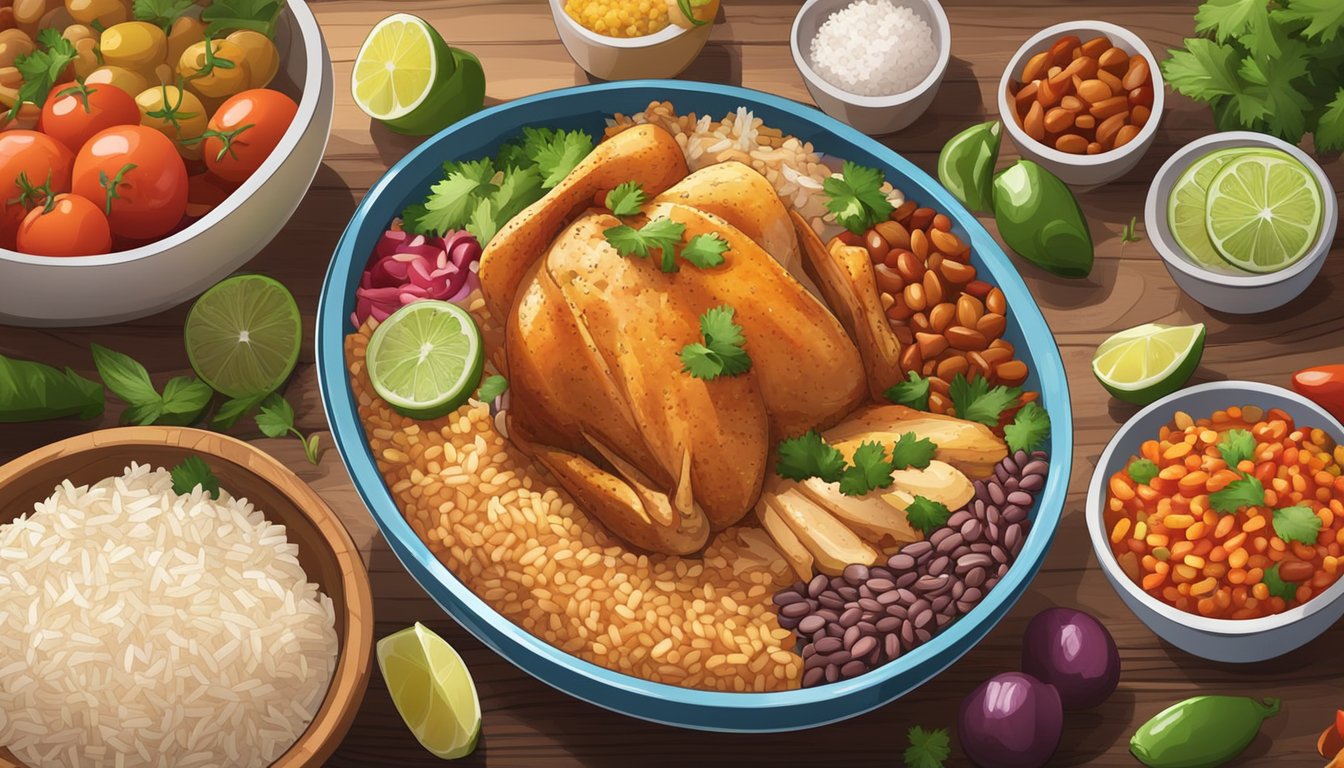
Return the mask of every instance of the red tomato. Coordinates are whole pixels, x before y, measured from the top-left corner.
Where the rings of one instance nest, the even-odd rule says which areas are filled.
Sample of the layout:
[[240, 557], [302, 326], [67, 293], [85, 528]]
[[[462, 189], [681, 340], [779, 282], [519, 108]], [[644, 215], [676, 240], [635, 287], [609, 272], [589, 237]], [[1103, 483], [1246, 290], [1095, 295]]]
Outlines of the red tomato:
[[[27, 130], [0, 131], [0, 247], [15, 249], [17, 231], [28, 210], [20, 201], [23, 191], [18, 181], [22, 174], [28, 184], [35, 187], [43, 185], [50, 181], [51, 194], [69, 192], [71, 188], [71, 172], [74, 156], [63, 144], [39, 132]], [[40, 198], [32, 203], [43, 202]]]
[[141, 114], [133, 97], [120, 88], [107, 84], [87, 85], [77, 82], [68, 82], [55, 87], [43, 108], [40, 129], [66, 146], [73, 152], [78, 152], [91, 137], [104, 129], [120, 125], [135, 125], [141, 123]]
[[97, 205], [80, 195], [60, 194], [48, 205], [38, 206], [29, 212], [17, 231], [17, 247], [20, 252], [36, 255], [58, 257], [83, 256], [108, 253], [111, 248], [111, 234], [107, 218]]
[[237, 189], [238, 184], [221, 180], [213, 174], [207, 172], [190, 176], [188, 182], [188, 198], [187, 215], [193, 218], [199, 218], [205, 216], [211, 210], [223, 202]]
[[256, 171], [277, 146], [297, 113], [297, 104], [285, 94], [269, 89], [253, 89], [240, 92], [226, 100], [215, 112], [206, 130], [203, 153], [206, 166], [218, 177], [225, 180], [241, 183]]
[[1338, 419], [1344, 419], [1344, 365], [1334, 364], [1318, 366], [1301, 370], [1294, 374], [1292, 380], [1293, 388], [1300, 394], [1310, 399], [1328, 411]]
[[140, 240], [158, 238], [173, 230], [184, 216], [187, 200], [187, 174], [185, 166], [172, 141], [156, 130], [142, 125], [127, 125], [105, 129], [90, 139], [74, 159], [72, 192], [98, 203], [108, 215], [112, 233], [121, 238]]

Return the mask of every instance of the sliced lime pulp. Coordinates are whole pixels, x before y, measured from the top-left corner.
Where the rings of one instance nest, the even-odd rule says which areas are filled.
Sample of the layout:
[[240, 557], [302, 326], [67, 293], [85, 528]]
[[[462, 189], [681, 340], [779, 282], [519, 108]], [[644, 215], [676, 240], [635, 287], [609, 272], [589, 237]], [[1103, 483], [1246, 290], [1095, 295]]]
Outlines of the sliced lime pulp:
[[484, 355], [480, 331], [467, 311], [453, 303], [440, 301], [421, 301], [404, 306], [391, 315], [374, 331], [367, 350], [367, 368], [373, 388], [382, 399], [403, 415], [425, 419], [440, 417], [460, 407], [475, 390], [483, 371]]
[[206, 291], [194, 304], [184, 325], [184, 339], [189, 359], [198, 376], [218, 392], [233, 398], [246, 398], [267, 394], [280, 388], [292, 372], [297, 361], [302, 341], [302, 320], [294, 297], [280, 282], [262, 275], [239, 275], [224, 280]]
[[1172, 188], [1168, 203], [1168, 224], [1176, 242], [1190, 259], [1204, 267], [1223, 272], [1234, 273], [1238, 271], [1220, 255], [1208, 235], [1206, 215], [1208, 187], [1218, 172], [1232, 159], [1250, 151], [1242, 148], [1232, 148], [1212, 152], [1201, 157], [1188, 167]]
[[1290, 155], [1275, 150], [1244, 155], [1231, 159], [1210, 182], [1206, 211], [1208, 231], [1212, 243], [1222, 257], [1239, 268], [1256, 273], [1267, 273], [1281, 270], [1300, 260], [1311, 248], [1319, 235], [1324, 208], [1321, 190], [1312, 172]]
[[1138, 326], [1116, 333], [1099, 346], [1092, 361], [1093, 372], [1101, 384], [1117, 399], [1138, 404], [1148, 404], [1179, 389], [1192, 375], [1202, 356], [1205, 338], [1205, 325], [1171, 326], [1153, 323]]
[[377, 660], [397, 710], [418, 741], [429, 751], [441, 759], [455, 759], [467, 756], [474, 750], [479, 737], [482, 719], [478, 695], [469, 671], [461, 658], [447, 642], [419, 622], [378, 642], [376, 650]]
[[481, 108], [484, 98], [484, 73], [478, 60], [470, 53], [450, 48], [439, 33], [421, 18], [406, 13], [396, 13], [380, 21], [371, 31], [357, 54], [352, 74], [352, 96], [362, 111], [396, 131], [414, 135], [428, 135]]

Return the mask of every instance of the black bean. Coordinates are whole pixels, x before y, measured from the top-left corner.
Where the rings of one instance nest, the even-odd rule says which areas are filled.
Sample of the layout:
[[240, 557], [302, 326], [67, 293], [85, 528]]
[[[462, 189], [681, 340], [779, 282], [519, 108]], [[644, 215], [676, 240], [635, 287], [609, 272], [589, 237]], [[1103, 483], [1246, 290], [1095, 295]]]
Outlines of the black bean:
[[803, 676], [802, 683], [802, 687], [813, 687], [823, 682], [825, 674], [824, 670], [820, 668], [807, 669]]
[[915, 561], [913, 556], [902, 552], [890, 557], [888, 563], [890, 568], [896, 571], [906, 571], [915, 567]]
[[950, 529], [944, 528], [943, 531], [947, 531], [949, 535], [943, 538], [936, 546], [936, 551], [942, 555], [947, 555], [963, 544], [965, 538], [958, 532], [954, 532]]
[[1007, 494], [1007, 503], [1022, 506], [1030, 506], [1033, 502], [1033, 497], [1028, 493], [1020, 490]]
[[964, 580], [964, 584], [968, 589], [978, 587], [984, 584], [986, 577], [986, 572], [984, 568], [974, 568], [965, 575]]
[[775, 605], [781, 607], [800, 602], [806, 600], [800, 594], [790, 589], [781, 591], [775, 594], [773, 601]]
[[818, 574], [809, 582], [807, 590], [810, 597], [817, 598], [829, 585], [829, 580], [824, 574]]
[[810, 613], [809, 606], [804, 602], [796, 602], [785, 606], [780, 609], [779, 615], [790, 618], [800, 618]]
[[1041, 475], [1028, 475], [1023, 477], [1018, 486], [1023, 490], [1032, 492], [1040, 490], [1044, 486], [1045, 478]]
[[828, 590], [820, 595], [817, 599], [819, 605], [825, 608], [835, 609], [839, 609], [843, 608], [844, 602], [837, 594]]
[[868, 586], [874, 593], [879, 594], [889, 591], [895, 587], [894, 581], [884, 578], [869, 579]]
[[845, 628], [851, 627], [859, 621], [863, 610], [855, 606], [845, 610], [840, 616], [838, 620], [839, 624]]
[[902, 619], [894, 616], [887, 616], [878, 620], [876, 624], [876, 631], [880, 634], [888, 635], [891, 633], [899, 630]]
[[941, 575], [947, 571], [952, 561], [946, 556], [940, 556], [930, 564], [928, 570], [931, 575]]
[[900, 638], [895, 634], [888, 634], [883, 639], [883, 651], [885, 656], [889, 659], [896, 659], [900, 654]]
[[880, 611], [885, 607], [875, 599], [871, 598], [861, 598], [859, 601], [859, 607], [865, 611]]
[[825, 627], [826, 623], [825, 619], [817, 615], [813, 614], [806, 617], [801, 620], [798, 625], [798, 629], [805, 634], [812, 634]]
[[840, 678], [840, 668], [833, 664], [825, 666], [825, 678], [826, 682], [831, 683], [837, 682]]
[[1000, 506], [1005, 503], [1005, 495], [1000, 484], [992, 482], [987, 485], [987, 491], [989, 498], [995, 506]]
[[858, 676], [868, 671], [868, 665], [859, 660], [854, 660], [842, 666], [840, 673], [843, 678], [848, 679]]
[[867, 579], [869, 575], [867, 566], [860, 564], [852, 564], [845, 567], [843, 571], [843, 576], [846, 581], [853, 586], [857, 586]]
[[829, 654], [841, 649], [843, 645], [842, 641], [838, 638], [826, 637], [814, 644], [817, 652], [823, 654]]
[[895, 582], [896, 588], [909, 588], [918, 579], [919, 575], [917, 571], [912, 569], [899, 575]]
[[871, 653], [877, 646], [877, 641], [875, 637], [871, 636], [863, 636], [855, 642], [851, 650], [852, 655], [858, 658], [863, 657]]
[[846, 650], [851, 650], [854, 644], [862, 635], [862, 633], [857, 626], [851, 626], [846, 629], [843, 640]]
[[961, 534], [967, 542], [973, 542], [978, 541], [983, 532], [983, 524], [978, 520], [972, 518], [967, 520], [960, 528]]

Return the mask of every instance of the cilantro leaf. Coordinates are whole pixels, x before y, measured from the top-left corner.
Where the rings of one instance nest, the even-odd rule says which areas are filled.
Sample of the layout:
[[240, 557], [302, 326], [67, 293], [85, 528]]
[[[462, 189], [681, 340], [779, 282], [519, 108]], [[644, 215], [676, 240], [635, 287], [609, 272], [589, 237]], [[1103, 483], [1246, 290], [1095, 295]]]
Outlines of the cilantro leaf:
[[146, 21], [161, 27], [166, 31], [170, 29], [174, 22], [195, 6], [194, 0], [134, 0], [132, 7], [134, 18], [141, 21]]
[[292, 435], [301, 441], [306, 457], [311, 464], [318, 465], [320, 458], [318, 447], [319, 435], [313, 434], [305, 438], [295, 425], [295, 415], [291, 405], [280, 393], [271, 393], [260, 403], [260, 411], [254, 419], [259, 430], [267, 437], [276, 438]]
[[975, 421], [990, 427], [998, 426], [1002, 412], [1017, 402], [1022, 391], [1018, 388], [1000, 385], [991, 388], [984, 377], [974, 376], [968, 380], [964, 374], [958, 373], [949, 386], [949, 395], [958, 417], [970, 421]]
[[1299, 140], [1307, 128], [1307, 112], [1314, 108], [1311, 100], [1297, 88], [1296, 82], [1308, 75], [1307, 61], [1304, 55], [1305, 47], [1300, 41], [1285, 38], [1281, 43], [1282, 51], [1271, 54], [1251, 56], [1244, 58], [1237, 72], [1244, 81], [1250, 84], [1240, 102], [1252, 102], [1256, 110], [1263, 110], [1266, 121], [1272, 132], [1292, 141]]
[[1050, 436], [1050, 422], [1046, 410], [1033, 400], [1024, 406], [1017, 412], [1012, 423], [1004, 427], [1005, 440], [1010, 450], [1031, 452], [1041, 447]]
[[201, 20], [207, 24], [206, 33], [212, 37], [221, 37], [224, 33], [241, 30], [250, 30], [259, 32], [274, 39], [276, 23], [283, 7], [283, 0], [213, 0], [210, 4], [204, 7], [200, 14]]
[[247, 416], [260, 405], [267, 395], [260, 395], [247, 398], [235, 398], [227, 400], [218, 408], [211, 421], [211, 425], [215, 430], [228, 430], [241, 419]]
[[1277, 536], [1285, 542], [1297, 542], [1314, 546], [1323, 523], [1310, 508], [1299, 506], [1295, 506], [1274, 510], [1272, 520], [1273, 527]]
[[99, 375], [109, 390], [117, 397], [132, 406], [144, 403], [160, 401], [160, 397], [143, 365], [127, 355], [94, 343], [90, 348]]
[[675, 248], [680, 243], [685, 231], [685, 225], [666, 218], [658, 218], [649, 222], [639, 229], [626, 225], [620, 225], [606, 229], [604, 233], [607, 240], [621, 256], [647, 258], [654, 249], [661, 252], [661, 269], [665, 272], [677, 272], [678, 268], [675, 259]]
[[1275, 12], [1276, 17], [1289, 21], [1300, 21], [1309, 23], [1302, 33], [1307, 38], [1319, 38], [1321, 42], [1329, 43], [1344, 31], [1344, 4], [1336, 0], [1290, 0], [1284, 8]]
[[525, 142], [525, 146], [536, 165], [542, 179], [542, 186], [547, 189], [554, 188], [594, 149], [593, 138], [588, 133], [578, 130], [566, 132], [562, 130], [554, 131], [547, 129], [524, 129], [535, 131]]
[[726, 240], [716, 233], [702, 233], [691, 238], [681, 252], [681, 257], [700, 269], [708, 269], [722, 265], [725, 261], [724, 254], [728, 252], [729, 246]]
[[215, 393], [208, 385], [194, 377], [182, 376], [168, 380], [162, 396], [155, 388], [145, 367], [129, 356], [94, 343], [91, 347], [95, 365], [108, 390], [128, 405], [122, 415], [122, 423], [141, 425], [158, 424], [184, 426], [196, 422], [208, 407]]
[[1235, 48], [1202, 38], [1186, 38], [1184, 42], [1186, 50], [1169, 50], [1170, 58], [1160, 64], [1163, 75], [1173, 89], [1193, 99], [1208, 102], [1220, 96], [1235, 96], [1243, 90], [1237, 74], [1239, 55]]
[[745, 341], [741, 327], [734, 322], [735, 310], [728, 305], [708, 309], [699, 319], [704, 342], [688, 344], [681, 351], [680, 355], [685, 371], [696, 378], [711, 380], [721, 375], [731, 376], [743, 373], [751, 368], [751, 360], [747, 352], [742, 348]]
[[608, 193], [605, 199], [605, 204], [612, 214], [618, 217], [628, 217], [639, 213], [645, 201], [646, 197], [640, 184], [634, 181], [628, 181], [617, 186]]
[[815, 477], [829, 483], [839, 481], [846, 467], [846, 462], [842, 453], [825, 442], [818, 432], [812, 430], [800, 436], [783, 440], [778, 447], [778, 458], [775, 469], [778, 475], [785, 478], [800, 481]]
[[1218, 450], [1228, 467], [1235, 470], [1242, 460], [1248, 460], [1253, 458], [1257, 442], [1250, 432], [1240, 429], [1232, 429], [1224, 433], [1217, 445]]
[[1225, 488], [1209, 495], [1209, 504], [1216, 511], [1222, 514], [1235, 514], [1244, 507], [1257, 506], [1263, 505], [1265, 501], [1263, 485], [1259, 479], [1249, 475], [1245, 475], [1240, 479], [1229, 483]]
[[1264, 571], [1262, 581], [1266, 586], [1271, 596], [1277, 596], [1281, 598], [1287, 603], [1292, 603], [1296, 601], [1297, 584], [1283, 580], [1279, 572], [1281, 564], [1277, 563]]
[[891, 461], [887, 460], [885, 449], [877, 442], [862, 442], [855, 450], [852, 457], [851, 465], [845, 469], [839, 482], [839, 489], [842, 494], [850, 496], [860, 496], [865, 495], [876, 489], [889, 487], [893, 483], [892, 473], [895, 467]]
[[509, 385], [507, 379], [501, 375], [493, 375], [486, 378], [481, 384], [477, 393], [477, 399], [483, 402], [488, 403], [492, 402], [504, 394], [507, 390]]
[[704, 380], [711, 380], [723, 373], [723, 363], [708, 347], [700, 343], [691, 343], [684, 346], [678, 355], [683, 363], [683, 371], [696, 378]]
[[928, 438], [921, 439], [913, 432], [906, 432], [901, 435], [893, 445], [892, 454], [893, 469], [905, 469], [909, 468], [926, 469], [934, 458], [938, 447]]
[[463, 229], [472, 235], [482, 247], [485, 247], [497, 232], [497, 220], [492, 199], [488, 198], [478, 202], [473, 209]]
[[884, 396], [892, 403], [909, 407], [918, 410], [927, 411], [930, 391], [930, 382], [913, 371], [907, 373], [907, 381], [897, 383], [884, 392]]
[[909, 747], [903, 753], [903, 761], [906, 768], [943, 768], [951, 752], [949, 735], [947, 729], [925, 730], [917, 725], [908, 730]]
[[16, 57], [13, 64], [23, 79], [13, 105], [8, 114], [11, 119], [16, 116], [24, 103], [31, 103], [39, 107], [43, 106], [51, 90], [58, 80], [62, 78], [67, 67], [79, 56], [72, 42], [63, 38], [58, 30], [50, 27], [39, 32], [37, 39], [39, 49]]
[[1325, 152], [1344, 150], [1344, 87], [1341, 87], [1320, 117], [1314, 133], [1315, 143], [1318, 151]]
[[1207, 0], [1198, 7], [1195, 18], [1197, 32], [1212, 32], [1216, 42], [1224, 43], [1233, 38], [1244, 37], [1249, 40], [1266, 40], [1266, 47], [1259, 50], [1252, 48], [1253, 53], [1276, 57], [1279, 52], [1272, 42], [1268, 4], [1265, 0]]
[[906, 509], [907, 520], [911, 526], [921, 531], [927, 537], [946, 524], [951, 515], [950, 510], [942, 503], [917, 495]]
[[206, 410], [214, 396], [214, 391], [209, 385], [197, 378], [188, 376], [178, 376], [166, 382], [162, 397], [162, 414], [156, 423], [169, 425], [184, 426], [195, 423]]
[[[497, 189], [491, 193], [490, 198], [495, 219], [495, 231], [499, 230], [511, 219], [543, 196], [541, 173], [536, 167], [519, 169], [505, 174]], [[487, 240], [481, 242], [482, 246], [489, 244]]]
[[496, 170], [488, 159], [474, 161], [445, 164], [446, 177], [432, 187], [430, 195], [423, 204], [423, 213], [413, 212], [409, 209], [403, 212], [404, 220], [412, 222], [416, 234], [429, 234], [442, 235], [448, 232], [461, 229], [467, 224], [480, 201], [498, 189], [492, 182]]
[[1127, 472], [1131, 479], [1141, 485], [1146, 485], [1159, 475], [1159, 470], [1155, 463], [1147, 459], [1140, 459], [1131, 463], [1127, 468]]
[[885, 175], [879, 170], [866, 167], [847, 161], [843, 164], [841, 177], [831, 176], [824, 181], [823, 190], [827, 197], [826, 206], [835, 216], [838, 223], [856, 234], [862, 234], [876, 224], [888, 218], [894, 209], [881, 190]]
[[193, 455], [188, 457], [171, 469], [172, 487], [175, 493], [181, 495], [188, 495], [198, 486], [215, 499], [219, 498], [220, 485], [218, 479], [206, 463], [199, 456]]

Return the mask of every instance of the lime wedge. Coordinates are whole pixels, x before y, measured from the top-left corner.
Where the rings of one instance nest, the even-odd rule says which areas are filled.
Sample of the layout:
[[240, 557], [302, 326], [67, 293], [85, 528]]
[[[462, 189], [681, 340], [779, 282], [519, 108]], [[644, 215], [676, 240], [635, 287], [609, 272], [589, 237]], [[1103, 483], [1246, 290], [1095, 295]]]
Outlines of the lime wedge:
[[1196, 160], [1173, 185], [1168, 202], [1168, 223], [1176, 242], [1190, 259], [1203, 267], [1226, 273], [1237, 273], [1235, 269], [1219, 255], [1208, 234], [1206, 216], [1208, 187], [1217, 174], [1230, 160], [1251, 151], [1243, 148], [1232, 148], [1211, 152]]
[[1131, 403], [1145, 405], [1177, 390], [1188, 381], [1201, 359], [1205, 340], [1205, 327], [1202, 323], [1186, 326], [1170, 326], [1152, 323], [1124, 330], [1110, 337], [1098, 347], [1092, 362], [1093, 372], [1102, 385], [1116, 398]]
[[290, 376], [298, 359], [303, 333], [301, 316], [292, 294], [278, 281], [262, 275], [239, 275], [225, 279], [208, 290], [193, 305], [184, 324], [184, 339], [190, 363], [198, 376], [218, 392], [233, 398], [251, 398], [278, 390]]
[[1251, 272], [1266, 273], [1284, 269], [1302, 258], [1315, 243], [1321, 227], [1323, 204], [1321, 189], [1312, 173], [1300, 162], [1286, 153], [1271, 151], [1234, 157], [1215, 176], [1209, 186], [1206, 212], [1209, 237], [1218, 253], [1231, 264]]
[[418, 622], [413, 626], [383, 639], [377, 644], [377, 660], [397, 710], [418, 741], [430, 752], [441, 759], [455, 759], [467, 756], [476, 748], [482, 720], [478, 695], [469, 671], [456, 651], [438, 635]]
[[374, 331], [367, 350], [367, 369], [375, 392], [398, 412], [413, 418], [430, 419], [442, 416], [459, 408], [475, 390], [483, 371], [484, 355], [480, 331], [467, 311], [453, 303], [440, 301], [421, 301], [404, 306], [389, 317]]
[[352, 76], [352, 93], [357, 106], [367, 114], [399, 132], [415, 135], [431, 134], [480, 109], [483, 103], [485, 86], [484, 73], [478, 59], [469, 53], [450, 48], [436, 30], [421, 18], [398, 12], [382, 20], [371, 31], [356, 56]]

